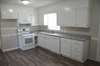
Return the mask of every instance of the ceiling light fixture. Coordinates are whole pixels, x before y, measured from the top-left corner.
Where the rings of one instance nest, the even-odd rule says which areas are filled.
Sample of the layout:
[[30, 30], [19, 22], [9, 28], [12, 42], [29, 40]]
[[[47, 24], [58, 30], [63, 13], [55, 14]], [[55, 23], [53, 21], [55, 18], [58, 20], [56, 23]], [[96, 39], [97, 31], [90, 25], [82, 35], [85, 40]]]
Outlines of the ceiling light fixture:
[[67, 11], [71, 11], [71, 8], [63, 8]]
[[30, 0], [21, 0], [21, 3], [25, 5], [27, 5], [31, 3]]

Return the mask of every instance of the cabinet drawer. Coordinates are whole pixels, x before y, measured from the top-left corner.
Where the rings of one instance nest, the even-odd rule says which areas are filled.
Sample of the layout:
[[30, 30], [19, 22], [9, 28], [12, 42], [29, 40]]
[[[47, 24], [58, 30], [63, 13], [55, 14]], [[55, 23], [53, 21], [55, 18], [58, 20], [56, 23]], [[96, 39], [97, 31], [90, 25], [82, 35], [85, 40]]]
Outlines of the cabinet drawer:
[[83, 50], [82, 49], [72, 48], [72, 54], [82, 55], [83, 54]]
[[48, 38], [47, 36], [43, 34], [39, 34], [39, 37]]
[[44, 34], [40, 34], [38, 35], [45, 38], [49, 38], [47, 39], [51, 38], [58, 39], [58, 37], [48, 35]]
[[61, 46], [61, 50], [62, 54], [65, 53], [66, 54], [67, 53], [71, 53], [71, 47], [69, 46], [63, 46], [65, 45]]
[[81, 61], [83, 56], [83, 50], [78, 48], [72, 48], [72, 58], [76, 60]]
[[72, 52], [72, 58], [78, 61], [82, 61], [83, 57], [82, 59], [82, 55], [77, 54], [73, 54]]
[[82, 53], [83, 52], [82, 48], [77, 47], [79, 48], [73, 47], [72, 46], [72, 51], [79, 53]]
[[61, 54], [66, 57], [71, 57], [71, 51], [65, 51], [67, 52], [62, 51]]
[[72, 46], [72, 47], [79, 48], [83, 48], [83, 42], [81, 41], [74, 41], [73, 39]]

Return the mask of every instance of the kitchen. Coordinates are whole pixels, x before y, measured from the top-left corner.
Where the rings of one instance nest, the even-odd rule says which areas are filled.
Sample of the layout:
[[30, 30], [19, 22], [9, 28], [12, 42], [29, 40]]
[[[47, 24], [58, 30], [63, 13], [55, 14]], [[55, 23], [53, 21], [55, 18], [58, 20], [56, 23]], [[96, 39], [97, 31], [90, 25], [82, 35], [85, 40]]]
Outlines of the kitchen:
[[[7, 63], [11, 66], [22, 66], [61, 66], [91, 66], [91, 65], [95, 66], [99, 66], [100, 58], [100, 49], [99, 36], [100, 30], [99, 19], [100, 13], [99, 15], [100, 9], [100, 1], [98, 0], [41, 0], [0, 0], [0, 47], [2, 51], [1, 54], [5, 54], [7, 59]], [[1, 64], [0, 66], [4, 66], [2, 62], [2, 60], [0, 60]], [[15, 63], [10, 63], [13, 62]]]

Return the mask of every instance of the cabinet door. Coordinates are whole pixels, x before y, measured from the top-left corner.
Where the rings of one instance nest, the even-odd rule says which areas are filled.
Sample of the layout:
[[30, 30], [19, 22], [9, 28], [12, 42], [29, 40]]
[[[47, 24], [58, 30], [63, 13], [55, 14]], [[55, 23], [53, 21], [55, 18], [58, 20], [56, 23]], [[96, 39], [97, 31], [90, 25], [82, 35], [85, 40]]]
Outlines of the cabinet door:
[[57, 53], [59, 53], [59, 38], [57, 37], [50, 36], [42, 34], [39, 34], [41, 35], [37, 35], [39, 36], [38, 41], [38, 45], [51, 51]]
[[72, 58], [76, 60], [81, 61], [83, 60], [83, 52], [84, 54], [83, 49], [83, 41], [72, 40]]
[[88, 28], [89, 26], [89, 20], [88, 22], [89, 12], [88, 14], [89, 10], [88, 12], [89, 8], [87, 7], [81, 7], [79, 8], [61, 8], [58, 12], [58, 25], [60, 26], [73, 27], [79, 27]]
[[58, 13], [58, 25], [62, 26], [73, 27], [75, 24], [76, 15], [75, 12], [75, 8], [64, 8], [60, 9], [60, 11]]
[[38, 45], [44, 48], [46, 48], [46, 39], [43, 35], [39, 34], [38, 37]]
[[24, 17], [28, 17], [29, 15], [29, 13], [31, 13], [29, 9], [27, 8], [19, 8], [18, 12], [19, 10], [19, 15], [17, 15], [21, 18]]
[[76, 19], [76, 27], [84, 27], [88, 28], [89, 27], [88, 16], [89, 18], [88, 14], [89, 16], [88, 12], [88, 8], [86, 7], [82, 7], [84, 8], [76, 8], [76, 16], [77, 14]]
[[1, 18], [4, 19], [16, 19], [17, 17], [17, 8], [15, 8], [9, 9], [12, 7], [2, 7], [1, 10]]
[[59, 53], [59, 38], [57, 37], [51, 36], [47, 36], [48, 39], [46, 41], [46, 45], [47, 49], [48, 49], [56, 53]]
[[61, 38], [61, 54], [68, 57], [71, 57], [71, 41], [72, 40], [68, 39]]

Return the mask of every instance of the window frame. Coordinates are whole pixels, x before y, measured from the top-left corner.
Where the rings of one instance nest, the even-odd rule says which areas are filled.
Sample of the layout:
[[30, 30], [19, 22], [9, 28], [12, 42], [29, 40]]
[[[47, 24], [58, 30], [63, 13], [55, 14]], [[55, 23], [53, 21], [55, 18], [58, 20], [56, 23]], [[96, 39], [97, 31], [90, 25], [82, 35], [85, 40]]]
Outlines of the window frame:
[[[60, 30], [60, 26], [57, 25], [58, 20], [57, 13], [55, 12], [51, 12], [53, 13], [47, 13], [43, 14], [43, 24], [47, 26], [49, 30]], [[56, 20], [56, 26], [51, 26], [53, 25], [50, 26], [48, 22], [46, 24], [45, 20], [45, 16], [49, 17], [47, 16], [50, 15], [54, 15], [52, 14], [56, 14], [56, 18], [55, 16]], [[48, 19], [48, 18], [47, 17], [47, 19]], [[52, 27], [53, 27], [53, 28], [52, 29]]]

